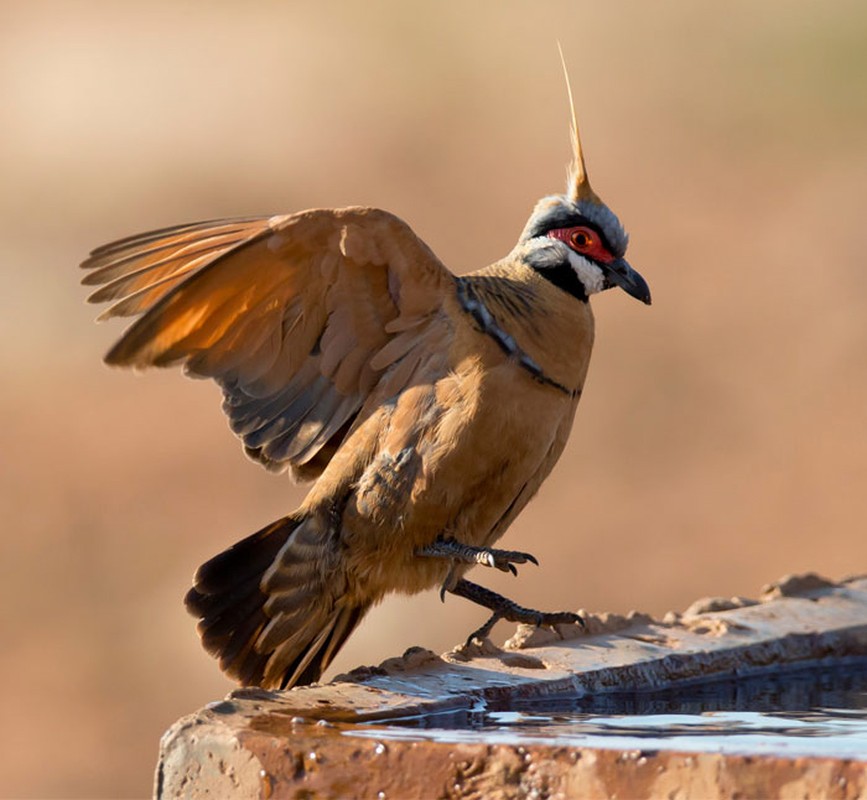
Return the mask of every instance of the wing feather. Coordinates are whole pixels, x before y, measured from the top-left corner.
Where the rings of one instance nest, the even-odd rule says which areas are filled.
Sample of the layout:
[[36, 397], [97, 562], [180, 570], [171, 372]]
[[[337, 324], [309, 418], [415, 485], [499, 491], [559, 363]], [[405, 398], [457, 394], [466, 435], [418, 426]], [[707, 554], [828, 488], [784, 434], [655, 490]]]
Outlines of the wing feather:
[[101, 294], [97, 291], [88, 298], [89, 302], [102, 302], [119, 297], [121, 298], [100, 314], [99, 321], [117, 317], [126, 317], [135, 316], [147, 310], [179, 283], [190, 273], [202, 265], [207, 260], [207, 256], [200, 256], [186, 264], [185, 269], [155, 278], [151, 284], [138, 286], [130, 291], [125, 291], [133, 285], [119, 287], [111, 283], [112, 291]]
[[248, 227], [234, 228], [190, 242], [177, 241], [154, 248], [145, 252], [134, 251], [111, 259], [93, 259], [89, 267], [94, 270], [81, 279], [84, 285], [102, 285], [102, 289], [98, 290], [92, 297], [93, 302], [102, 302], [107, 297], [119, 296], [123, 290], [131, 291], [154, 282], [163, 276], [171, 274], [183, 263], [187, 263], [191, 258], [210, 254], [238, 243], [238, 234], [246, 234]]
[[[313, 210], [289, 216], [226, 219], [167, 228], [130, 237], [94, 250], [82, 266], [89, 270], [83, 283], [100, 286], [88, 300], [114, 303], [100, 317], [139, 316], [105, 357], [110, 364], [138, 367], [180, 365], [192, 376], [213, 378], [222, 388], [231, 428], [242, 440], [247, 452], [270, 469], [290, 468], [307, 480], [320, 472], [371, 397], [389, 399], [415, 380], [424, 361], [425, 334], [436, 319], [442, 324], [444, 298], [454, 290], [454, 278], [410, 228], [398, 218], [378, 209], [353, 208], [338, 210]], [[438, 339], [444, 327], [437, 323]]]
[[164, 245], [180, 240], [184, 237], [195, 239], [203, 229], [211, 233], [219, 228], [239, 228], [249, 224], [255, 226], [263, 221], [262, 217], [251, 216], [219, 220], [208, 220], [159, 228], [119, 239], [94, 249], [87, 260], [81, 264], [82, 268], [88, 269], [105, 260], [111, 260], [123, 251], [143, 253], [156, 248], [148, 248], [149, 243], [158, 242]]

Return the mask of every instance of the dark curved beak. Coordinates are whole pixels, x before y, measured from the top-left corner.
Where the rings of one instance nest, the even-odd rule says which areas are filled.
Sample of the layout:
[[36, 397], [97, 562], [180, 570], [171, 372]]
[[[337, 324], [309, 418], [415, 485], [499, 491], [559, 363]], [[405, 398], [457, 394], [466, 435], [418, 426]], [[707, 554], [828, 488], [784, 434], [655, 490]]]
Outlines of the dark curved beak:
[[620, 287], [628, 294], [646, 304], [651, 305], [651, 296], [649, 286], [641, 275], [631, 267], [625, 259], [620, 258], [603, 266], [611, 283]]

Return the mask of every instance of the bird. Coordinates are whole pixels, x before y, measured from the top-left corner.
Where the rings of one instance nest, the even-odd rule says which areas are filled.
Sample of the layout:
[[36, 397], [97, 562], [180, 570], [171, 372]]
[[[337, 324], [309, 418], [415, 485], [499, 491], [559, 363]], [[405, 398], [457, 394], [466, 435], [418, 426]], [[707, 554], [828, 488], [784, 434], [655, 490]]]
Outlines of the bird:
[[136, 318], [104, 357], [108, 365], [135, 368], [181, 366], [187, 376], [213, 379], [222, 391], [223, 409], [248, 458], [311, 486], [300, 507], [211, 558], [199, 568], [185, 600], [205, 647], [227, 675], [243, 685], [281, 690], [317, 681], [367, 612], [390, 593], [413, 594], [435, 588], [485, 607], [491, 615], [467, 640], [484, 639], [499, 619], [541, 625], [584, 624], [579, 614], [529, 609], [464, 577], [477, 565], [517, 574], [517, 565], [539, 562], [532, 554], [493, 546], [532, 498], [564, 450], [583, 389], [595, 334], [590, 297], [615, 286], [645, 304], [652, 302], [647, 282], [625, 259], [628, 238], [621, 222], [590, 186], [570, 88], [572, 158], [565, 192], [539, 200], [510, 254], [488, 266], [460, 277], [452, 273], [402, 219], [386, 211], [369, 207], [323, 208], [282, 215], [219, 219], [153, 230], [99, 247], [83, 262], [84, 284], [98, 287], [87, 300], [112, 303], [98, 318]]

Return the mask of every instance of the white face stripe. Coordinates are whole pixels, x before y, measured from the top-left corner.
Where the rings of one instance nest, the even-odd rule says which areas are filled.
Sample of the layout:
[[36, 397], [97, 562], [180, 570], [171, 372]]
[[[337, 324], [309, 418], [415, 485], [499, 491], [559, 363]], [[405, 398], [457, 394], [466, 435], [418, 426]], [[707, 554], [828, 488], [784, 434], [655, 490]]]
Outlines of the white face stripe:
[[569, 248], [568, 251], [568, 256], [570, 264], [579, 279], [583, 285], [588, 296], [600, 292], [606, 288], [605, 277], [603, 271], [595, 264]]

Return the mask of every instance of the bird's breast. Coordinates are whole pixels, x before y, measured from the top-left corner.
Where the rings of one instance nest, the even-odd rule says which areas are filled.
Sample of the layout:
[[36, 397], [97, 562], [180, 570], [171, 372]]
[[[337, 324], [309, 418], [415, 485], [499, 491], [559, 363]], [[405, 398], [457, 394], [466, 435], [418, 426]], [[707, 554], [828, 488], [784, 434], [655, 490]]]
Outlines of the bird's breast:
[[[365, 585], [411, 592], [429, 588], [443, 580], [449, 564], [415, 557], [415, 552], [442, 535], [473, 545], [489, 544], [499, 536], [537, 490], [563, 450], [583, 384], [592, 343], [592, 316], [585, 317], [581, 308], [571, 308], [572, 318], [542, 312], [521, 298], [512, 298], [499, 286], [500, 303], [486, 302], [483, 307], [491, 319], [486, 327], [462, 303], [457, 293], [451, 310], [456, 322], [453, 339], [440, 369], [404, 390], [388, 409], [383, 410], [370, 434], [371, 456], [352, 488], [343, 516], [343, 538]], [[539, 372], [527, 367], [529, 361]]]

